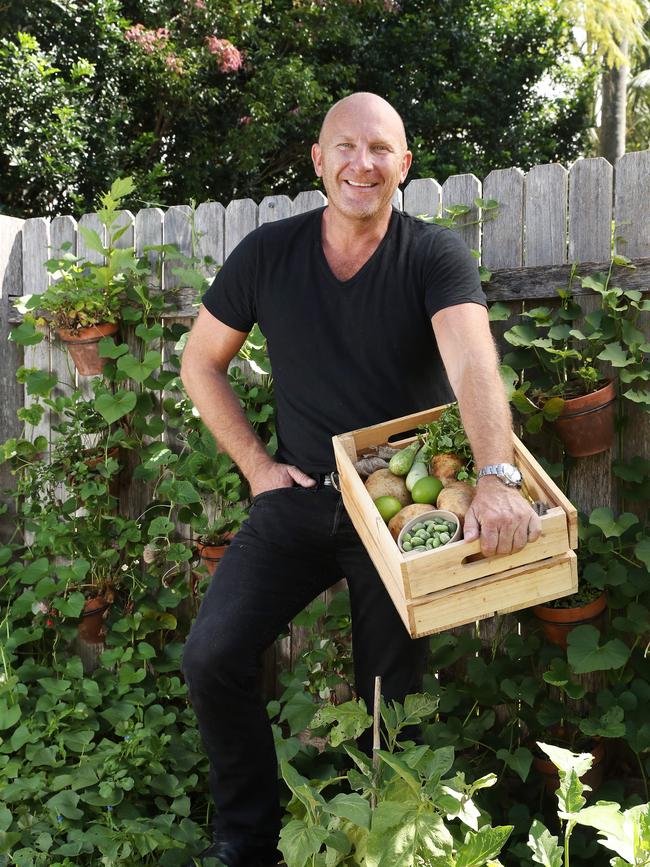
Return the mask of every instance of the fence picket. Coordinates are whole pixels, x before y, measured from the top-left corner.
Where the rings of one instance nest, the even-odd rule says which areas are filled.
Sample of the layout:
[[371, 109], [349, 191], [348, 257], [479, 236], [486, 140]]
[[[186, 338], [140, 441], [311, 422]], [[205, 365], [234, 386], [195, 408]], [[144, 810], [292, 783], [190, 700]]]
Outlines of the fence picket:
[[82, 228], [93, 230], [97, 233], [102, 243], [105, 244], [106, 238], [105, 229], [96, 213], [89, 213], [81, 216], [78, 222], [78, 228], [77, 255], [81, 258], [94, 264], [102, 264], [104, 257], [98, 252], [88, 247], [81, 231]]
[[532, 167], [526, 176], [525, 195], [525, 264], [529, 266], [561, 264], [566, 262], [567, 253], [566, 244], [567, 198], [568, 173], [564, 167], [559, 164], [547, 164]]
[[428, 216], [432, 217], [439, 216], [440, 212], [442, 195], [442, 188], [434, 179], [428, 178], [410, 180], [403, 192], [403, 211], [412, 216]]
[[224, 254], [226, 258], [246, 235], [258, 226], [258, 207], [252, 199], [233, 200], [226, 208], [225, 215], [225, 239]]
[[481, 182], [471, 173], [448, 177], [442, 187], [442, 198], [443, 216], [450, 216], [444, 209], [452, 205], [470, 205], [470, 212], [458, 218], [455, 229], [471, 250], [480, 251], [480, 240], [479, 209], [474, 203], [475, 199], [481, 196]]
[[292, 200], [287, 196], [281, 194], [276, 196], [268, 196], [263, 199], [259, 206], [259, 224], [261, 225], [268, 222], [272, 222], [292, 216]]
[[[58, 377], [58, 383], [51, 392], [52, 397], [62, 396], [68, 392], [74, 391], [76, 383], [76, 372], [73, 364], [65, 348], [60, 341], [56, 340], [50, 344], [50, 362], [51, 372], [56, 373]], [[66, 215], [53, 218], [50, 225], [50, 254], [52, 258], [60, 257], [67, 251], [62, 248], [68, 243], [67, 252], [73, 255], [77, 255], [77, 224], [73, 217]], [[51, 428], [50, 433], [50, 446], [54, 444], [59, 435], [52, 428], [61, 421], [61, 417], [52, 410], [50, 416]], [[66, 494], [63, 483], [56, 488], [56, 495], [62, 499]]]
[[[648, 204], [650, 200], [650, 150], [626, 154], [617, 161], [615, 177], [615, 216], [616, 250], [631, 258], [650, 257], [650, 221], [648, 217]], [[625, 398], [625, 407], [628, 418], [623, 437], [622, 458], [629, 460], [637, 456], [650, 457], [650, 426], [647, 413], [643, 411], [642, 406], [635, 406]], [[629, 385], [619, 384], [623, 394], [631, 389], [648, 393], [647, 383], [637, 381]], [[647, 315], [638, 323], [643, 332], [650, 343], [650, 325]], [[642, 509], [644, 504], [626, 504], [626, 508]]]
[[[568, 254], [570, 262], [607, 262], [611, 254], [611, 230], [613, 183], [613, 169], [610, 163], [603, 158], [577, 160], [569, 171]], [[568, 495], [577, 507], [587, 513], [603, 503], [612, 502], [613, 494], [612, 456], [609, 451], [580, 459], [570, 474]], [[585, 315], [600, 307], [600, 296], [590, 295], [579, 299]], [[576, 321], [576, 328], [583, 328], [583, 317]], [[579, 269], [580, 276], [587, 276], [583, 269]]]
[[523, 263], [524, 193], [525, 175], [518, 167], [491, 171], [483, 182], [483, 199], [496, 199], [498, 206], [495, 216], [487, 216], [482, 225], [482, 238], [481, 263], [489, 269], [520, 267]]
[[[23, 404], [23, 394], [21, 385], [15, 379], [15, 371], [23, 362], [22, 346], [8, 340], [10, 329], [9, 319], [13, 311], [11, 306], [13, 297], [22, 295], [22, 234], [23, 220], [1, 215], [0, 220], [0, 343], [2, 347], [4, 362], [0, 376], [0, 437], [4, 440], [13, 437], [18, 437], [22, 426], [17, 417], [17, 411]], [[11, 537], [15, 526], [15, 512], [12, 499], [6, 499], [0, 492], [0, 503], [8, 503], [8, 512], [0, 516], [0, 541], [4, 542]], [[15, 483], [8, 466], [4, 464], [0, 466], [0, 491], [11, 488]]]
[[327, 197], [319, 190], [311, 190], [298, 193], [293, 202], [292, 211], [293, 215], [304, 213], [327, 205]]

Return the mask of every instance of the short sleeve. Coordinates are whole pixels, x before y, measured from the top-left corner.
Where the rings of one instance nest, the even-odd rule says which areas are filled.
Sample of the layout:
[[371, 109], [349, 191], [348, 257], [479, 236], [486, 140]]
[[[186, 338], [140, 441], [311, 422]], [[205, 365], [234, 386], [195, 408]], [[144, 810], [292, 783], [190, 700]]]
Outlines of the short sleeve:
[[431, 233], [422, 252], [423, 257], [422, 270], [424, 285], [425, 308], [429, 318], [442, 309], [462, 303], [475, 302], [487, 307], [487, 300], [481, 285], [477, 261], [461, 238], [452, 230], [446, 228], [437, 233]]
[[213, 282], [202, 298], [202, 303], [209, 312], [225, 324], [238, 331], [249, 332], [257, 320], [256, 303], [257, 288], [258, 230], [254, 230], [245, 237], [230, 254], [216, 275]]

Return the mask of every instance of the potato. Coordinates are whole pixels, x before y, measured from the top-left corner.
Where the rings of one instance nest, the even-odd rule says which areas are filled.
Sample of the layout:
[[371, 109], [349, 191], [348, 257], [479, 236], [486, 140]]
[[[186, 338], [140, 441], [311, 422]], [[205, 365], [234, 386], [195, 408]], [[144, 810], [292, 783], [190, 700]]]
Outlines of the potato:
[[405, 479], [395, 475], [388, 469], [379, 469], [372, 473], [366, 480], [365, 485], [373, 501], [382, 496], [391, 496], [396, 498], [404, 506], [408, 505], [411, 501], [410, 495], [406, 487]]
[[450, 511], [458, 516], [462, 526], [466, 514], [472, 502], [475, 492], [475, 487], [467, 482], [461, 481], [453, 481], [443, 488], [438, 497], [436, 503], [437, 509], [444, 509]]
[[432, 506], [428, 504], [412, 504], [404, 508], [388, 522], [388, 528], [392, 536], [396, 540], [404, 526], [411, 520], [421, 514], [431, 511]]
[[431, 458], [430, 465], [430, 474], [440, 479], [445, 487], [452, 482], [457, 481], [457, 474], [464, 467], [464, 463], [456, 454], [450, 453], [436, 454]]

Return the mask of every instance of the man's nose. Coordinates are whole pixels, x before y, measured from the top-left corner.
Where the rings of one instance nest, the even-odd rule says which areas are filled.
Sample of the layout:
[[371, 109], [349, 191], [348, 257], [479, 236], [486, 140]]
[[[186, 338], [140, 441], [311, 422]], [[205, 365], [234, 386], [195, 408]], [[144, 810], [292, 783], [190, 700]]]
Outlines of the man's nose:
[[368, 147], [364, 146], [359, 146], [354, 149], [352, 164], [355, 169], [359, 171], [367, 171], [372, 170], [373, 166], [372, 153]]

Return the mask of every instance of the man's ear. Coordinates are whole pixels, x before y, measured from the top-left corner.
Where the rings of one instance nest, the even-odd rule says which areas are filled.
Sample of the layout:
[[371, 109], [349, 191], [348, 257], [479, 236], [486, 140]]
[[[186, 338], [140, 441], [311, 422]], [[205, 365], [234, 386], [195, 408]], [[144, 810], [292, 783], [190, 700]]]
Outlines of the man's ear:
[[413, 156], [411, 151], [407, 150], [404, 155], [403, 159], [402, 168], [401, 178], [400, 183], [403, 183], [407, 175], [409, 170], [412, 163]]
[[319, 143], [312, 144], [311, 152], [311, 156], [317, 178], [322, 176], [322, 153]]

